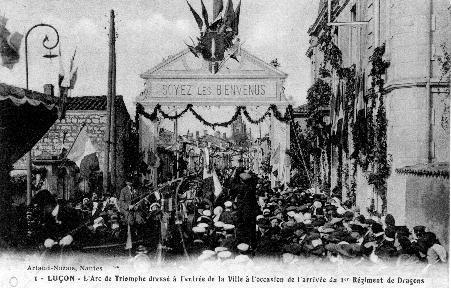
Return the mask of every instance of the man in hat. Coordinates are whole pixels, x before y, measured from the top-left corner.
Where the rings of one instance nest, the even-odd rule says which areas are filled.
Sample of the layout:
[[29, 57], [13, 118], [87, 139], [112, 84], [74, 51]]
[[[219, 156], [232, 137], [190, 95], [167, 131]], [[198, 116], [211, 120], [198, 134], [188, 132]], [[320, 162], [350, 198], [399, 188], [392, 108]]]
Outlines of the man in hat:
[[131, 204], [136, 196], [135, 191], [132, 186], [132, 182], [129, 178], [125, 182], [126, 186], [121, 190], [120, 195], [118, 200], [120, 209], [120, 212], [123, 214], [127, 224], [132, 225], [134, 224], [134, 211], [135, 207]]
[[224, 208], [223, 214], [222, 212], [218, 220], [226, 224], [234, 224], [234, 215], [232, 209], [233, 203], [230, 201], [226, 201], [224, 204], [225, 210]]
[[398, 256], [397, 250], [394, 245], [395, 241], [396, 229], [392, 226], [386, 228], [384, 234], [384, 239], [383, 239], [381, 244], [377, 247], [375, 252], [377, 256], [383, 260], [387, 261], [394, 257]]
[[260, 218], [257, 223], [259, 231], [258, 231], [256, 239], [257, 242], [255, 250], [256, 256], [265, 257], [276, 257], [280, 251], [279, 242], [274, 237], [271, 232], [271, 225], [269, 220], [265, 218]]
[[81, 221], [76, 210], [65, 205], [58, 203], [54, 195], [47, 190], [40, 190], [33, 198], [31, 204], [35, 206], [40, 215], [39, 216], [40, 227], [37, 233], [36, 238], [39, 242], [44, 244], [44, 247], [50, 249], [55, 246], [59, 245], [61, 247], [74, 246], [74, 244], [80, 244], [80, 241], [74, 241], [86, 238], [82, 236], [89, 234], [89, 231], [82, 229]]
[[236, 196], [237, 213], [236, 214], [236, 228], [237, 238], [238, 242], [249, 243], [254, 246], [256, 242], [255, 234], [256, 220], [256, 215], [258, 208], [256, 197], [256, 178], [248, 172], [242, 171], [238, 175], [232, 188]]
[[225, 232], [225, 239], [222, 241], [221, 246], [226, 248], [229, 250], [234, 251], [237, 245], [237, 239], [235, 236], [235, 226], [232, 224], [225, 224], [224, 223], [223, 228]]

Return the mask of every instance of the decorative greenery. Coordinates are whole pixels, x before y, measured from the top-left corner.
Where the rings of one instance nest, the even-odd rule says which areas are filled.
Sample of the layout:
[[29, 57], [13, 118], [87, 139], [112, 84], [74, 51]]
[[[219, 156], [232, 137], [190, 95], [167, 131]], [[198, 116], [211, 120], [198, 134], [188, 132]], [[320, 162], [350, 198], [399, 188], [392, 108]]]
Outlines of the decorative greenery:
[[280, 63], [278, 59], [278, 58], [274, 58], [276, 59], [273, 59], [270, 61], [270, 65], [277, 69], [278, 68], [282, 65]]
[[[444, 55], [436, 55], [437, 60], [440, 66], [441, 72], [440, 83], [446, 75], [448, 75], [448, 88], [451, 75], [450, 70], [451, 72], [451, 57], [447, 50], [446, 44], [444, 42], [441, 46], [443, 54]], [[449, 106], [449, 94], [448, 92], [448, 97], [442, 100], [443, 106], [443, 111], [441, 119], [441, 127], [446, 131], [450, 130], [449, 129], [449, 115], [450, 111]]]
[[242, 113], [250, 123], [254, 124], [258, 124], [264, 121], [265, 118], [272, 115], [278, 120], [282, 122], [287, 122], [291, 120], [292, 110], [292, 106], [289, 104], [284, 115], [280, 112], [275, 104], [271, 104], [268, 108], [266, 112], [260, 118], [256, 119], [252, 119], [249, 114], [245, 106], [237, 106], [234, 114], [230, 120], [225, 122], [216, 122], [212, 123], [204, 119], [198, 112], [194, 110], [192, 104], [188, 104], [185, 109], [181, 112], [171, 116], [166, 113], [161, 109], [161, 105], [159, 104], [156, 105], [152, 113], [147, 113], [142, 105], [138, 103], [137, 106], [137, 114], [144, 116], [144, 117], [153, 121], [157, 119], [159, 113], [165, 119], [175, 120], [183, 116], [186, 112], [190, 111], [201, 123], [214, 129], [217, 127], [227, 127], [237, 120]]
[[[320, 66], [319, 71], [320, 77], [325, 78], [331, 77], [334, 71], [340, 80], [345, 84], [345, 92], [342, 96], [344, 117], [342, 124], [342, 128], [338, 135], [330, 135], [330, 130], [331, 126], [328, 125], [327, 130], [322, 122], [323, 114], [319, 113], [321, 107], [328, 107], [333, 96], [331, 87], [328, 83], [321, 79], [317, 79], [314, 84], [309, 90], [308, 98], [309, 113], [308, 126], [312, 135], [312, 141], [321, 140], [319, 145], [324, 147], [330, 143], [338, 147], [339, 158], [343, 157], [343, 152], [348, 153], [348, 124], [353, 117], [355, 93], [356, 72], [354, 65], [350, 67], [342, 67], [342, 53], [333, 40], [332, 27], [323, 24], [322, 33], [318, 39], [319, 50], [324, 54], [324, 63]], [[343, 171], [342, 159], [340, 159], [338, 164], [337, 171], [338, 182], [337, 184], [338, 188], [342, 188], [341, 178]], [[348, 194], [350, 187], [345, 186]], [[328, 159], [331, 159], [331, 155], [329, 155]], [[318, 121], [319, 116], [322, 120]]]
[[290, 141], [290, 149], [286, 153], [290, 156], [292, 169], [297, 172], [292, 175], [290, 183], [290, 187], [298, 187], [305, 190], [311, 187], [309, 175], [313, 175], [312, 168], [309, 161], [303, 161], [300, 149], [306, 153], [303, 155], [309, 155], [309, 153], [313, 148], [311, 145], [312, 142], [307, 138], [305, 133], [300, 128], [299, 124], [295, 122], [290, 126], [290, 139], [294, 139], [294, 141]]
[[[365, 170], [372, 168], [367, 178], [369, 184], [374, 185], [377, 193], [380, 197], [382, 201], [382, 214], [386, 211], [387, 204], [386, 193], [386, 182], [391, 170], [389, 158], [387, 151], [387, 121], [384, 100], [385, 93], [384, 86], [385, 82], [383, 76], [390, 64], [382, 58], [385, 52], [385, 45], [376, 48], [370, 59], [372, 66], [370, 73], [371, 79], [371, 87], [367, 94], [367, 100], [370, 104], [365, 120], [354, 126], [354, 140], [355, 156], [358, 164]], [[375, 121], [373, 114], [377, 106], [377, 111]]]
[[441, 69], [441, 73], [442, 75], [440, 80], [449, 73], [450, 73], [451, 67], [451, 55], [448, 53], [447, 48], [445, 43], [442, 43], [441, 46], [443, 54], [444, 55], [437, 55], [436, 57]]
[[307, 114], [308, 112], [307, 126], [310, 131], [310, 140], [314, 142], [319, 141], [320, 144], [325, 142], [328, 138], [329, 131], [328, 126], [324, 121], [324, 111], [323, 109], [329, 105], [332, 94], [332, 90], [329, 84], [322, 79], [318, 78], [312, 86], [308, 89], [307, 96]]
[[[330, 77], [335, 72], [339, 80], [344, 82], [346, 88], [343, 97], [344, 113], [343, 130], [334, 137], [330, 137], [329, 141], [338, 146], [337, 188], [342, 189], [342, 176], [344, 175], [346, 181], [351, 176], [351, 184], [344, 183], [348, 198], [355, 201], [356, 179], [357, 166], [362, 167], [363, 171], [372, 170], [368, 175], [368, 183], [374, 185], [382, 201], [382, 213], [386, 208], [386, 181], [390, 174], [390, 163], [387, 151], [387, 123], [384, 99], [384, 80], [383, 76], [390, 63], [384, 60], [385, 46], [377, 47], [370, 58], [371, 66], [371, 87], [367, 92], [364, 100], [368, 105], [366, 113], [363, 118], [354, 119], [356, 87], [356, 71], [355, 66], [347, 67], [342, 67], [342, 53], [333, 40], [332, 27], [323, 25], [321, 34], [318, 39], [319, 50], [324, 54], [324, 62], [319, 69], [319, 76], [325, 78]], [[323, 137], [325, 126], [322, 122], [321, 107], [327, 107], [332, 96], [330, 85], [321, 79], [317, 79], [307, 93], [309, 119], [307, 121], [311, 140], [314, 144], [320, 138], [325, 145], [327, 137]], [[354, 152], [350, 157], [354, 159], [352, 173], [350, 173], [348, 165], [343, 166], [343, 152], [348, 153], [348, 125], [352, 130]], [[351, 118], [354, 124], [349, 126]]]
[[[322, 27], [322, 31], [323, 33], [319, 36], [318, 41], [319, 48], [322, 53], [323, 51], [324, 58], [324, 62], [328, 64], [333, 69], [337, 71], [341, 68], [342, 62], [342, 53], [338, 46], [333, 42], [332, 27], [325, 24]], [[327, 66], [322, 68], [327, 69]]]

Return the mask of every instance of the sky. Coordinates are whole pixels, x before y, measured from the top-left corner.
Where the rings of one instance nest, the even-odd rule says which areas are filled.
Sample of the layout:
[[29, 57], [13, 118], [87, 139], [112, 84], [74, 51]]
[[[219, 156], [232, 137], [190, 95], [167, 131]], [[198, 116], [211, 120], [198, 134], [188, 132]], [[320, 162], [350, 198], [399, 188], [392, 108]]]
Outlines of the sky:
[[[185, 0], [138, 0], [132, 1], [104, 0], [2, 0], [0, 14], [9, 19], [6, 27], [12, 32], [26, 33], [29, 28], [38, 23], [52, 24], [59, 32], [63, 64], [67, 71], [73, 52], [77, 50], [75, 64], [78, 68], [78, 80], [71, 96], [105, 95], [107, 90], [109, 13], [111, 9], [115, 10], [116, 17], [117, 41], [116, 47], [117, 59], [117, 95], [123, 95], [127, 107], [133, 118], [135, 111], [134, 100], [144, 88], [144, 81], [139, 75], [163, 61], [165, 57], [176, 53], [186, 48], [184, 41], [188, 43], [190, 38], [198, 35], [198, 28]], [[244, 43], [243, 48], [267, 62], [277, 57], [281, 65], [280, 69], [289, 75], [286, 84], [286, 94], [292, 97], [296, 105], [305, 103], [307, 89], [310, 85], [310, 63], [305, 54], [308, 47], [308, 29], [315, 19], [319, 0], [242, 0], [240, 24], [240, 38]], [[45, 28], [37, 28], [30, 33], [28, 41], [29, 57], [29, 75], [30, 89], [42, 92], [44, 83], [56, 84], [59, 67], [58, 57], [50, 60], [41, 57], [49, 52], [41, 46], [43, 38], [47, 33], [51, 41], [55, 39], [53, 32]], [[20, 62], [11, 70], [0, 65], [0, 82], [25, 88], [25, 72], [24, 41], [22, 41]], [[200, 0], [189, 0], [195, 9], [200, 12]], [[212, 0], [204, 0], [207, 9], [212, 9]], [[58, 49], [53, 49], [52, 54], [58, 54]], [[232, 0], [236, 6], [239, 0]]]

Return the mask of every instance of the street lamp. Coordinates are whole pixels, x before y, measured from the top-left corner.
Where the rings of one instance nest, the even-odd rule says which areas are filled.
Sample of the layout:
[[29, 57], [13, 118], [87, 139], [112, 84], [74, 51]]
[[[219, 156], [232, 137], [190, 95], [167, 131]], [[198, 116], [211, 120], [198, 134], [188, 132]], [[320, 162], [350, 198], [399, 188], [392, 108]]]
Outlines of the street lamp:
[[[29, 91], [29, 79], [28, 56], [28, 37], [31, 31], [32, 31], [36, 28], [41, 27], [49, 27], [55, 32], [56, 36], [56, 42], [52, 45], [48, 45], [49, 39], [46, 34], [42, 42], [43, 47], [50, 51], [56, 47], [59, 43], [59, 35], [57, 30], [52, 26], [48, 24], [41, 23], [35, 25], [28, 30], [25, 35], [25, 56], [26, 78], [26, 90]], [[32, 155], [31, 150], [27, 154], [27, 205], [30, 205], [32, 196]], [[51, 59], [57, 56], [50, 53], [43, 57]]]

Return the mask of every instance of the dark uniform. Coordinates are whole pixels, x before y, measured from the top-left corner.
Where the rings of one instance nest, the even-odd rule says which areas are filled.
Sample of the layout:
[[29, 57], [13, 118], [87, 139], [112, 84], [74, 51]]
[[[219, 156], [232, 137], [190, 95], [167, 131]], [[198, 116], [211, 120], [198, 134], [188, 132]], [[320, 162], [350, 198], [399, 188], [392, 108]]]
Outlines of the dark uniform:
[[256, 213], [258, 205], [256, 198], [256, 181], [249, 173], [241, 173], [232, 188], [233, 191], [236, 195], [236, 203], [237, 207], [236, 212], [236, 229], [237, 241], [240, 243], [250, 243], [254, 248], [256, 243], [255, 235], [256, 223]]

